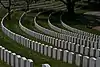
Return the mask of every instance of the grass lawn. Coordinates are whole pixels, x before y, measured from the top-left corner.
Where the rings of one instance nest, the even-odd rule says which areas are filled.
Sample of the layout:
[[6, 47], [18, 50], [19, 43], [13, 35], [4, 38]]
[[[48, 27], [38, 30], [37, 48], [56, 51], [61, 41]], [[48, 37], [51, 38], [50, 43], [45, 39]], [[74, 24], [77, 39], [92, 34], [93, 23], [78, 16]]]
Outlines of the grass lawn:
[[[21, 55], [22, 56], [26, 56], [24, 57], [31, 58], [34, 62], [34, 66], [37, 67], [41, 67], [41, 64], [46, 63], [50, 64], [51, 66], [52, 67], [67, 67], [65, 66], [70, 67], [78, 67], [76, 65], [72, 64], [68, 64], [61, 61], [58, 61], [43, 55], [41, 55], [41, 54], [36, 52], [24, 47], [25, 46], [22, 46], [9, 38], [5, 35], [3, 34], [5, 33], [0, 32], [0, 36], [2, 36], [0, 39], [1, 43], [0, 41], [0, 44], [3, 44], [1, 45], [10, 50], [11, 50], [11, 51]], [[20, 31], [18, 25], [18, 21], [20, 14], [19, 12], [15, 12], [13, 15], [12, 19], [13, 17], [13, 19], [9, 21], [7, 19], [5, 22], [6, 27], [8, 28], [14, 32], [25, 36], [29, 37], [31, 36], [24, 34], [26, 33], [22, 33], [21, 29]]]
[[0, 67], [12, 67], [8, 65], [7, 64], [0, 60]]

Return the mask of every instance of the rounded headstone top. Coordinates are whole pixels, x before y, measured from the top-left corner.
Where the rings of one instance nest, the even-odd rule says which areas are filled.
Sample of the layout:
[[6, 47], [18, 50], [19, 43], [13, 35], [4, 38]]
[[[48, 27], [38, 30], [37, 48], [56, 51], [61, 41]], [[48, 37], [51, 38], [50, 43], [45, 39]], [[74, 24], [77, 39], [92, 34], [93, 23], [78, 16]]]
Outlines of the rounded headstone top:
[[6, 48], [5, 51], [8, 51]]
[[19, 55], [15, 55], [19, 58], [21, 58], [21, 56]]
[[28, 60], [24, 57], [22, 57], [23, 60]]
[[10, 53], [11, 53], [11, 51], [7, 51]]
[[33, 62], [33, 60], [32, 59], [28, 59], [29, 62]]
[[42, 43], [37, 43], [40, 44]]
[[1, 46], [0, 46], [1, 49], [3, 47]]
[[51, 48], [52, 48], [52, 46], [48, 46]]
[[2, 49], [5, 49], [3, 46]]
[[58, 48], [53, 48], [56, 49]]
[[50, 67], [50, 65], [48, 64], [42, 64], [42, 67]]
[[12, 55], [17, 55], [14, 53], [12, 53]]

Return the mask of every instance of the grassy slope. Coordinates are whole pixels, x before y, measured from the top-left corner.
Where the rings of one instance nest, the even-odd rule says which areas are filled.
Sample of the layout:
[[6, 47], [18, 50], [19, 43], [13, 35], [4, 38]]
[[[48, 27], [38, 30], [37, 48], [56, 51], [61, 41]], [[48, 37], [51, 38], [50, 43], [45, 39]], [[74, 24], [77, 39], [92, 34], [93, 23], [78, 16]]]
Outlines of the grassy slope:
[[[7, 39], [6, 37], [4, 41], [1, 42], [5, 44], [4, 46], [10, 50], [17, 53], [18, 54], [19, 54], [28, 58], [29, 58], [33, 59], [35, 67], [41, 67], [41, 64], [45, 63], [49, 63], [51, 66], [52, 67], [67, 67], [65, 66], [70, 67], [77, 67], [75, 65], [71, 65], [66, 63], [64, 63], [61, 61], [57, 61], [55, 60], [40, 54], [29, 49], [17, 44], [17, 43], [13, 41], [7, 37]], [[22, 33], [18, 28], [18, 24], [17, 26], [18, 22], [17, 24], [18, 20], [18, 19], [19, 18], [15, 19], [15, 16], [19, 16], [19, 13], [14, 13], [17, 15], [14, 15], [12, 20], [10, 21], [6, 21], [5, 24], [9, 29], [17, 33], [22, 34]], [[9, 42], [7, 43], [3, 42], [5, 41]], [[23, 35], [26, 36], [26, 35], [27, 34]], [[10, 45], [10, 46], [9, 47], [9, 45]]]
[[0, 67], [12, 67], [8, 65], [7, 64], [0, 60]]

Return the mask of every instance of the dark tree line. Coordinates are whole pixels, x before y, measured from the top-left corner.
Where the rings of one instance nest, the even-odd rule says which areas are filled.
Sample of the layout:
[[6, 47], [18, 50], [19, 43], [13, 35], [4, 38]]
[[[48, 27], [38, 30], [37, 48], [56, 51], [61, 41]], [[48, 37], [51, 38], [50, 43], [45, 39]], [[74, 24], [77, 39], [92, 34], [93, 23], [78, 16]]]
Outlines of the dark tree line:
[[63, 0], [59, 0], [62, 2], [66, 5], [68, 12], [68, 14], [74, 14], [75, 13], [74, 10], [75, 2], [77, 2], [77, 0], [65, 0], [67, 1]]
[[[16, 4], [17, 1], [18, 2], [24, 1], [26, 4], [26, 11], [29, 10], [29, 5], [33, 3], [35, 3], [40, 0], [13, 0], [13, 2], [16, 2], [14, 3], [13, 3], [12, 4], [12, 0], [7, 0], [6, 1], [8, 1], [8, 5], [6, 5], [2, 2], [3, 1], [4, 1], [4, 0], [2, 0], [1, 2], [1, 0], [0, 1], [0, 3], [6, 10], [7, 8], [8, 14], [9, 12], [8, 18], [11, 19], [10, 15], [11, 13], [10, 14], [11, 10], [11, 6]], [[62, 2], [66, 5], [66, 7], [68, 14], [72, 15], [75, 14], [74, 9], [76, 1], [77, 2], [82, 0], [59, 0]], [[90, 1], [92, 0], [87, 0], [88, 3], [92, 2]], [[95, 2], [99, 1], [100, 3], [100, 0], [94, 0]]]
[[[3, 3], [4, 0], [0, 0], [0, 3], [5, 9], [7, 9], [8, 12], [8, 18], [10, 20], [11, 19], [11, 10], [13, 10], [11, 9], [11, 6], [15, 6], [16, 3], [18, 2], [23, 1], [26, 3], [27, 7], [26, 7], [26, 11], [29, 10], [29, 5], [32, 4], [34, 0], [5, 0], [6, 1], [7, 1], [6, 4], [5, 3]], [[35, 1], [36, 2], [36, 0]], [[14, 1], [12, 2], [12, 1]], [[13, 3], [14, 2], [14, 3]]]

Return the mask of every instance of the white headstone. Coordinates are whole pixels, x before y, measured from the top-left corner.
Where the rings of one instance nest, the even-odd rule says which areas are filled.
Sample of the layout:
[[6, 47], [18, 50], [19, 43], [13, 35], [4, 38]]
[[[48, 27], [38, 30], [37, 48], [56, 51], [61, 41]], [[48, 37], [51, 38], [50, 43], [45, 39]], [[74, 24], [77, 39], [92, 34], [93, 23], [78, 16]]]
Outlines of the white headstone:
[[61, 60], [62, 58], [62, 49], [58, 49], [57, 52], [57, 60]]
[[15, 58], [16, 54], [14, 53], [12, 53], [11, 56], [11, 66], [14, 67], [15, 67], [15, 62], [16, 64]]
[[80, 53], [83, 54], [84, 52], [84, 48], [85, 46], [84, 45], [80, 45]]
[[52, 48], [54, 47], [50, 46], [48, 48], [48, 56], [51, 57], [52, 52]]
[[97, 57], [96, 63], [96, 67], [100, 67], [100, 57]]
[[22, 57], [21, 60], [21, 67], [27, 67], [27, 59], [24, 57]]
[[8, 51], [7, 54], [7, 64], [11, 65], [11, 51]]
[[47, 40], [48, 44], [50, 40], [50, 37], [48, 37]]
[[42, 67], [50, 67], [50, 65], [48, 64], [42, 64]]
[[68, 49], [68, 41], [66, 41], [65, 40], [64, 49]]
[[35, 42], [34, 45], [34, 51], [38, 50], [37, 49], [37, 46], [38, 42]]
[[3, 46], [1, 49], [1, 60], [4, 60], [4, 52], [5, 48]]
[[58, 40], [58, 44], [57, 47], [60, 47], [61, 44], [61, 40]]
[[99, 48], [99, 44], [97, 48], [97, 42], [93, 42], [94, 47], [95, 49]]
[[5, 49], [4, 52], [4, 61], [7, 62], [7, 52], [9, 51]]
[[86, 47], [89, 47], [89, 43], [90, 43], [87, 39]]
[[63, 48], [64, 46], [64, 42], [66, 41], [62, 40], [61, 42], [61, 46], [59, 47]]
[[58, 40], [58, 39], [55, 39], [55, 45], [57, 48]]
[[90, 47], [93, 48], [94, 47], [93, 42], [94, 41], [90, 41]]
[[71, 47], [71, 51], [74, 51], [75, 49], [75, 43], [72, 43]]
[[90, 56], [94, 56], [95, 50], [95, 48], [90, 48]]
[[63, 57], [63, 61], [66, 62], [68, 61], [68, 55], [69, 51], [68, 50], [64, 50]]
[[73, 43], [69, 42], [68, 43], [68, 50], [71, 50], [71, 44]]
[[33, 60], [29, 59], [28, 59], [26, 64], [27, 66], [25, 67], [34, 67], [33, 64]]
[[53, 48], [53, 51], [52, 58], [56, 58], [57, 48]]
[[73, 63], [74, 57], [74, 53], [73, 52], [69, 52], [68, 57], [68, 63], [71, 64]]
[[100, 49], [96, 49], [96, 52], [95, 57], [100, 57]]
[[15, 59], [16, 63], [15, 61], [15, 67], [21, 67], [21, 56], [20, 55], [16, 55]]
[[41, 43], [38, 43], [37, 46], [37, 52], [40, 52], [40, 47]]
[[89, 53], [89, 47], [85, 47], [85, 55], [88, 55]]
[[47, 56], [48, 49], [48, 45], [44, 45], [44, 55]]
[[50, 37], [50, 40], [49, 42], [51, 45], [52, 41], [52, 37]]
[[34, 50], [34, 41], [32, 41], [31, 44], [31, 49]]
[[44, 49], [42, 48], [44, 48], [44, 44], [41, 44], [40, 48], [41, 52], [42, 55], [44, 53]]
[[97, 67], [95, 66], [96, 64], [96, 58], [92, 57], [89, 59], [89, 67]]
[[77, 52], [78, 54], [79, 50], [79, 46], [81, 45], [77, 44], [76, 43], [76, 48], [75, 52]]
[[31, 48], [31, 44], [32, 40], [29, 40], [28, 48]]
[[81, 63], [82, 55], [78, 54], [76, 54], [76, 57], [75, 64], [80, 67]]
[[89, 62], [88, 64], [89, 60], [89, 57], [87, 56], [83, 56], [83, 62], [82, 67], [89, 67]]
[[83, 43], [84, 46], [86, 44], [86, 40], [84, 38]]
[[52, 38], [52, 45], [56, 44], [55, 43], [55, 38]]

